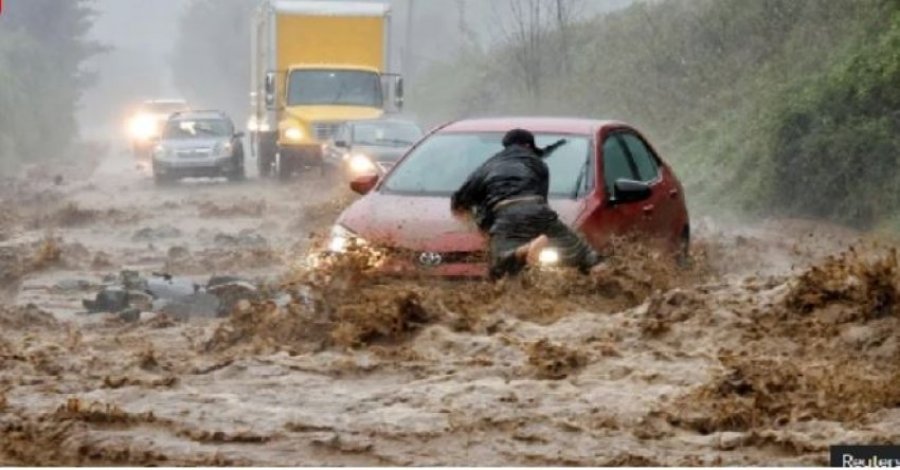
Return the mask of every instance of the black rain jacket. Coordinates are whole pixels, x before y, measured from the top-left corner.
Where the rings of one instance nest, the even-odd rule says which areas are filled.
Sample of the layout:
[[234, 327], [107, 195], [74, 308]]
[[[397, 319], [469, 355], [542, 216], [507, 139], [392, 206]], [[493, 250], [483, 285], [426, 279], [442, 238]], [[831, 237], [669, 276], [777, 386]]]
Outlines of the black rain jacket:
[[492, 208], [498, 203], [506, 199], [531, 196], [537, 196], [547, 201], [549, 186], [549, 170], [543, 159], [530, 148], [517, 145], [512, 145], [491, 157], [468, 177], [466, 182], [452, 195], [451, 206], [453, 210], [473, 210], [479, 228], [488, 233], [496, 218]]

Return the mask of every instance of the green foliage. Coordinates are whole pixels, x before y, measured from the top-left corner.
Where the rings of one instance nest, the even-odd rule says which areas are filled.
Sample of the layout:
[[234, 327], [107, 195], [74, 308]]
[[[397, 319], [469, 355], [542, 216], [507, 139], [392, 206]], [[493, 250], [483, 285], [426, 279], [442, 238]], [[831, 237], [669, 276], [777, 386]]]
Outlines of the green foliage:
[[4, 2], [4, 11], [0, 21], [0, 95], [0, 171], [13, 169], [19, 162], [63, 156], [77, 133], [75, 114], [82, 91], [91, 84], [93, 77], [81, 68], [85, 60], [104, 49], [85, 39], [95, 15], [85, 0], [62, 1], [52, 0], [16, 0]]
[[[895, 0], [669, 0], [658, 2], [636, 2], [626, 9], [571, 25], [571, 73], [549, 68], [542, 72], [547, 85], [540, 96], [526, 95], [506, 61], [518, 44], [501, 44], [486, 53], [466, 53], [448, 63], [437, 65], [411, 90], [410, 103], [430, 121], [483, 114], [570, 114], [627, 120], [644, 129], [676, 167], [695, 207], [746, 211], [750, 213], [822, 217], [849, 223], [866, 224], [886, 216], [900, 199], [900, 178], [897, 174], [900, 96], [900, 3]], [[561, 34], [557, 31], [545, 35], [548, 54], [553, 54]]]

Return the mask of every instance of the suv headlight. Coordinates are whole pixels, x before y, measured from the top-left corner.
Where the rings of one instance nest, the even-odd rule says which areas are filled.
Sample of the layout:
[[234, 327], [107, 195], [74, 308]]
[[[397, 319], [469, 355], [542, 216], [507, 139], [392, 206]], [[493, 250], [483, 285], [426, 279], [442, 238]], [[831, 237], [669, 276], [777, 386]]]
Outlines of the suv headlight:
[[231, 155], [233, 147], [230, 142], [221, 142], [217, 143], [213, 150], [214, 155], [221, 157], [227, 157]]
[[336, 225], [332, 228], [328, 245], [328, 251], [335, 253], [345, 253], [347, 249], [353, 246], [362, 246], [366, 245], [366, 241], [348, 229], [340, 225]]

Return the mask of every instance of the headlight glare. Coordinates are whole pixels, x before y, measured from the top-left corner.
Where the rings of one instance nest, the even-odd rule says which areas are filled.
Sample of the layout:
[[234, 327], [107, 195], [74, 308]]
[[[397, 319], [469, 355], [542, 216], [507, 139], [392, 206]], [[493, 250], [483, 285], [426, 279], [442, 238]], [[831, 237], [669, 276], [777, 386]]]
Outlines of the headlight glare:
[[555, 266], [559, 264], [560, 258], [559, 251], [555, 248], [544, 248], [539, 254], [538, 260], [541, 266]]
[[144, 140], [148, 139], [156, 135], [158, 131], [156, 121], [151, 115], [141, 114], [134, 117], [129, 124], [129, 131], [133, 138]]
[[350, 157], [349, 162], [350, 170], [355, 174], [362, 174], [373, 173], [377, 171], [377, 168], [370, 158], [361, 154], [357, 154]]
[[285, 138], [294, 141], [299, 141], [304, 138], [304, 134], [301, 128], [295, 127], [290, 127], [285, 130], [284, 133]]
[[335, 225], [332, 229], [330, 238], [328, 244], [328, 251], [335, 253], [345, 253], [349, 248], [357, 246], [363, 246], [366, 244], [364, 240], [360, 238], [354, 233], [340, 225]]

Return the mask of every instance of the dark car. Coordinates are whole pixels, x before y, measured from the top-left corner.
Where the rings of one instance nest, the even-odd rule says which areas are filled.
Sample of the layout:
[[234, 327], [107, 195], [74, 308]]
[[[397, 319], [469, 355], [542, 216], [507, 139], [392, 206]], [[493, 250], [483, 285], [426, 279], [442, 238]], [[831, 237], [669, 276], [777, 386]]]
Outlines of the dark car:
[[[495, 118], [457, 121], [439, 128], [420, 141], [386, 176], [374, 175], [360, 176], [351, 183], [352, 189], [364, 195], [342, 213], [332, 231], [329, 251], [340, 252], [348, 247], [361, 245], [390, 254], [380, 267], [394, 273], [429, 273], [440, 276], [477, 277], [487, 274], [484, 259], [485, 239], [475, 228], [454, 218], [450, 211], [450, 196], [479, 165], [502, 148], [501, 141], [504, 133], [513, 128], [524, 128], [533, 132], [540, 147], [563, 139], [567, 141], [546, 159], [550, 172], [549, 202], [563, 221], [581, 233], [592, 246], [601, 250], [615, 236], [636, 233], [647, 239], [660, 241], [675, 254], [685, 255], [689, 243], [690, 227], [682, 186], [671, 168], [638, 130], [622, 122], [555, 118]], [[540, 260], [555, 260], [552, 252]]]
[[349, 179], [364, 175], [374, 174], [383, 175], [424, 135], [422, 131], [414, 122], [398, 119], [377, 119], [369, 120], [350, 121], [340, 126], [329, 143], [324, 146], [324, 157], [327, 164], [337, 168]]
[[166, 122], [153, 156], [153, 172], [155, 180], [160, 184], [186, 177], [225, 177], [233, 181], [245, 179], [244, 152], [242, 140], [243, 133], [237, 132], [231, 119], [224, 113], [217, 111], [191, 111], [173, 114]]

